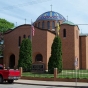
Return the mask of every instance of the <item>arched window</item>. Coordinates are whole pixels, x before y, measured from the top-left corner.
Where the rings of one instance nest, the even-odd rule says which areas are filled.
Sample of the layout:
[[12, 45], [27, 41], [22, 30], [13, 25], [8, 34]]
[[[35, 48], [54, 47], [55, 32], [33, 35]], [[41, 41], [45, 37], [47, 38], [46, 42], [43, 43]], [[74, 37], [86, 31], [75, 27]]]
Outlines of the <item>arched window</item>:
[[52, 25], [52, 29], [55, 29], [55, 22], [53, 20]]
[[44, 20], [42, 23], [42, 29], [44, 29]]
[[26, 38], [26, 35], [23, 35], [23, 38]]
[[37, 23], [35, 23], [35, 27], [37, 27]]
[[28, 39], [30, 39], [31, 38], [29, 34]]
[[66, 37], [66, 29], [63, 29], [63, 37]]
[[43, 61], [43, 56], [41, 54], [37, 54], [35, 58], [35, 61]]
[[40, 28], [40, 21], [38, 24], [38, 28]]
[[19, 36], [18, 45], [19, 47], [21, 44], [21, 36]]
[[47, 29], [50, 29], [50, 22], [48, 20], [47, 25]]

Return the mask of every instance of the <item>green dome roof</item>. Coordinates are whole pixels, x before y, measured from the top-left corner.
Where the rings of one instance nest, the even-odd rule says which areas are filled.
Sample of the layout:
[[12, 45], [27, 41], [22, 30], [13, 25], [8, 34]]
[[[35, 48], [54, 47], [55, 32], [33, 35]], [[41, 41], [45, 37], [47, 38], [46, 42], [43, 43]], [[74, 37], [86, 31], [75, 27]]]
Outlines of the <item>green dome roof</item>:
[[74, 22], [68, 21], [66, 19], [66, 21], [61, 24], [65, 24], [74, 25], [77, 25], [73, 23]]

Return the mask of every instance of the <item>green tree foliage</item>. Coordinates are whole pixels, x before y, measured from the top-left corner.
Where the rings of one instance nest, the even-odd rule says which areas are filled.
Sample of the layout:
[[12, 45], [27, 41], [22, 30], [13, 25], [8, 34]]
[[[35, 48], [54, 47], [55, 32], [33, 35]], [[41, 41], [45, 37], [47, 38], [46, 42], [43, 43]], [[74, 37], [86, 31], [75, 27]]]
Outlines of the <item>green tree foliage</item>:
[[15, 27], [14, 26], [14, 24], [4, 19], [0, 18], [0, 57], [1, 55], [2, 57], [4, 45], [2, 43], [1, 45], [1, 41], [3, 41], [3, 33], [5, 32], [11, 28]]
[[30, 71], [31, 70], [32, 62], [32, 48], [31, 41], [28, 39], [23, 39], [22, 43], [21, 43], [19, 55], [18, 67], [23, 67], [23, 71]]
[[15, 27], [14, 26], [14, 24], [4, 19], [0, 18], [0, 32], [4, 32], [3, 33], [10, 29], [11, 28]]
[[51, 49], [51, 55], [49, 59], [48, 66], [48, 72], [51, 74], [55, 73], [54, 72], [54, 68], [58, 68], [57, 69], [59, 73], [62, 71], [62, 47], [61, 40], [59, 36], [56, 36], [54, 39]]

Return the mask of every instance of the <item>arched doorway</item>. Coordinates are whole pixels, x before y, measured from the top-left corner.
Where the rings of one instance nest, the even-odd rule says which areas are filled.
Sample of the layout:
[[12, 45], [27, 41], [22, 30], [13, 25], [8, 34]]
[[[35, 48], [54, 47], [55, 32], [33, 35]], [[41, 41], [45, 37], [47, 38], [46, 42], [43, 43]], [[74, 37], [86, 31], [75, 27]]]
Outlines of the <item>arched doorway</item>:
[[35, 57], [35, 63], [32, 64], [32, 71], [35, 72], [41, 72], [39, 73], [44, 72], [45, 66], [44, 68], [43, 56], [41, 54], [37, 54]]
[[16, 55], [12, 54], [9, 59], [9, 66], [12, 70], [14, 68], [15, 64], [15, 56]]
[[37, 54], [35, 58], [35, 61], [43, 61], [43, 56], [41, 54]]

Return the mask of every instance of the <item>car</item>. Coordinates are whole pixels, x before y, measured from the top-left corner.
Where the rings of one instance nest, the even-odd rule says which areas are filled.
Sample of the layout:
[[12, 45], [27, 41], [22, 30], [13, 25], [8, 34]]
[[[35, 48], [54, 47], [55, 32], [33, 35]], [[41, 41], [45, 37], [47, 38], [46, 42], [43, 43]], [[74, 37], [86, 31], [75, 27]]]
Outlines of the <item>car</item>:
[[0, 84], [4, 82], [5, 81], [7, 81], [9, 83], [13, 83], [15, 81], [13, 80], [18, 80], [20, 77], [20, 71], [17, 69], [8, 69], [10, 68], [4, 69], [4, 66], [0, 64]]

